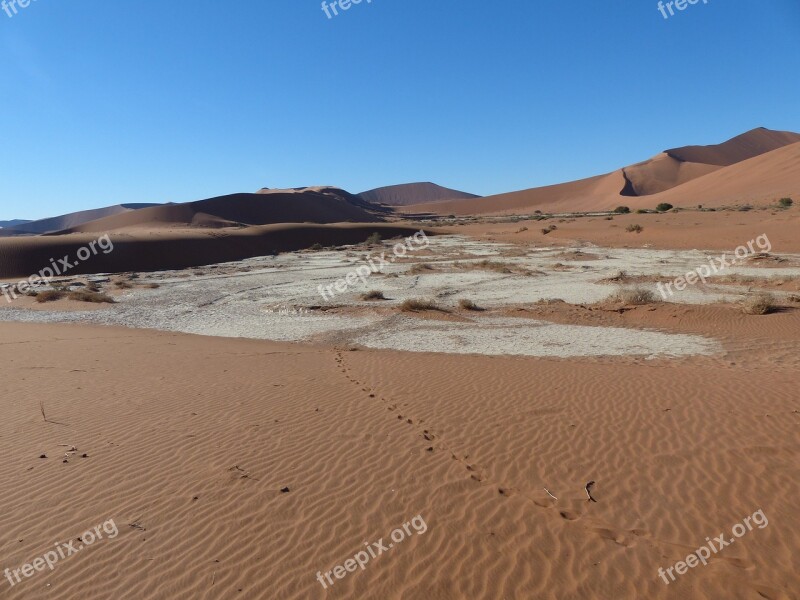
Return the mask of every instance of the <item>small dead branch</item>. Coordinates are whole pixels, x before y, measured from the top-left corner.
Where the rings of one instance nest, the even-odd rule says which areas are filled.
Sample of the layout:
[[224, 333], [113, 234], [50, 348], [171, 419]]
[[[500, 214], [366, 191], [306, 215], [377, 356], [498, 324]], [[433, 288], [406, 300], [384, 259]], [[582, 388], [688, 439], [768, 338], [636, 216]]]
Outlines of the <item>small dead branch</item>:
[[592, 480], [587, 483], [585, 487], [585, 490], [587, 494], [588, 498], [589, 501], [593, 502], [597, 502], [597, 500], [592, 496], [591, 491], [591, 490], [594, 486], [596, 482]]
[[553, 495], [547, 488], [543, 488], [548, 495], [555, 500], [558, 500], [558, 498]]

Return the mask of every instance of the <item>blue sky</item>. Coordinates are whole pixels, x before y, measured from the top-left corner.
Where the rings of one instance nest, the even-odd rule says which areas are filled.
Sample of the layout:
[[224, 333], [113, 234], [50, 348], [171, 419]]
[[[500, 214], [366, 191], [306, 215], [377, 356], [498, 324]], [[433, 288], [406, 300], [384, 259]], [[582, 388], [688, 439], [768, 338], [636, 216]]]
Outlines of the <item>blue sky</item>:
[[715, 143], [757, 126], [800, 131], [800, 5], [794, 0], [703, 0], [664, 20], [655, 1], [539, 0], [478, 1], [474, 0], [367, 0], [328, 20], [318, 0], [36, 0], [10, 18], [0, 11], [0, 101], [0, 219], [41, 217], [124, 202], [178, 202], [261, 188], [332, 184], [356, 192], [383, 185], [426, 180], [484, 195], [587, 177], [645, 159], [666, 148], [693, 143]]

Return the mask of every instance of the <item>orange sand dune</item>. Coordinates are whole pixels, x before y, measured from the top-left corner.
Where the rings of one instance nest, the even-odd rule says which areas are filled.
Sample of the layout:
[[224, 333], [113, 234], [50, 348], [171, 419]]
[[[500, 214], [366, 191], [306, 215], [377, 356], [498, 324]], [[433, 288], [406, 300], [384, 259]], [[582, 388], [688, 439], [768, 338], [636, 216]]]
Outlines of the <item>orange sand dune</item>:
[[369, 202], [391, 206], [399, 206], [447, 200], [477, 198], [477, 195], [467, 193], [443, 187], [429, 182], [396, 185], [383, 187], [359, 193], [360, 197]]
[[793, 197], [800, 200], [800, 143], [796, 143], [721, 169], [672, 189], [649, 197], [651, 205], [661, 202], [669, 202], [676, 206], [694, 206], [698, 204], [709, 207], [736, 204], [756, 204], [773, 203], [783, 197]]
[[765, 204], [781, 197], [800, 194], [800, 134], [757, 129], [715, 146], [691, 146], [666, 151], [649, 160], [607, 174], [572, 182], [496, 195], [483, 198], [411, 205], [401, 209], [408, 214], [429, 213], [443, 215], [500, 214], [531, 213], [535, 210], [546, 212], [607, 211], [624, 204], [632, 208], [654, 208], [659, 202], [668, 202], [676, 206], [717, 206], [744, 202]]
[[698, 146], [689, 146], [667, 150], [666, 153], [676, 159], [681, 161], [723, 166], [728, 166], [786, 146], [800, 142], [800, 134], [792, 132], [770, 130], [763, 128], [757, 128], [716, 145]]
[[94, 232], [104, 233], [130, 229], [149, 229], [169, 227], [221, 228], [248, 225], [262, 225], [280, 223], [297, 223], [376, 222], [381, 220], [378, 208], [344, 191], [333, 188], [308, 188], [300, 191], [288, 190], [265, 191], [255, 194], [236, 194], [192, 202], [157, 206], [104, 218], [68, 229], [59, 233]]

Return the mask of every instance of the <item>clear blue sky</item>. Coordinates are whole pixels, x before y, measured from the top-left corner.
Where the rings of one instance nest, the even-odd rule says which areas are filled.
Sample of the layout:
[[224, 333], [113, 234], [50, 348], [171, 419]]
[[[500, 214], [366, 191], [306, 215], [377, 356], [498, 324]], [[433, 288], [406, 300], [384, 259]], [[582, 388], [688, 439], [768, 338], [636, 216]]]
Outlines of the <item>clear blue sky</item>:
[[702, 0], [665, 21], [653, 0], [511, 0], [494, 2], [471, 0], [367, 0], [328, 20], [318, 0], [36, 0], [11, 19], [0, 11], [0, 100], [0, 218], [34, 218], [125, 202], [179, 202], [259, 188], [331, 184], [356, 192], [383, 185], [428, 180], [474, 193], [489, 194], [582, 178], [643, 160], [665, 148], [694, 143], [715, 143], [757, 126], [800, 131], [800, 7], [797, 0]]

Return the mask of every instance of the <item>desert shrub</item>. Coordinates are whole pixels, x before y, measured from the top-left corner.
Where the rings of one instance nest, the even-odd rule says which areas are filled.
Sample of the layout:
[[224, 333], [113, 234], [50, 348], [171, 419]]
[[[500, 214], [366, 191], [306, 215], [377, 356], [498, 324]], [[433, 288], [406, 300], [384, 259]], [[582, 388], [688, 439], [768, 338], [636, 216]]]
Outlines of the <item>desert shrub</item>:
[[377, 232], [373, 232], [367, 239], [365, 243], [369, 245], [377, 245], [381, 243], [382, 239], [381, 235]]
[[771, 313], [777, 308], [775, 298], [771, 294], [765, 293], [760, 293], [748, 297], [743, 300], [741, 306], [744, 313], [750, 315], [763, 315]]
[[779, 201], [779, 205], [784, 208], [787, 208], [793, 205], [793, 201], [791, 198], [785, 197], [787, 198], [781, 198]]
[[317, 251], [323, 250], [323, 247], [321, 243], [315, 243], [309, 247], [309, 250], [316, 251]]
[[470, 299], [463, 298], [459, 300], [459, 305], [462, 309], [472, 311], [481, 311], [485, 310], [478, 306]]
[[53, 290], [39, 292], [36, 296], [36, 301], [40, 303], [55, 301], [62, 299], [66, 294], [63, 290]]
[[736, 209], [740, 212], [747, 212], [752, 210], [752, 206], [748, 205], [744, 205], [739, 207]]
[[412, 275], [421, 274], [421, 273], [435, 270], [430, 264], [426, 263], [417, 263], [410, 268], [407, 273]]
[[400, 306], [400, 309], [404, 312], [413, 312], [431, 310], [441, 310], [433, 300], [417, 299], [405, 299]]
[[631, 212], [629, 207], [625, 206], [619, 206], [614, 209], [614, 213], [621, 214], [627, 214]]
[[659, 212], [665, 212], [673, 208], [673, 205], [672, 205], [668, 203], [660, 203], [656, 206], [656, 210]]
[[156, 283], [149, 283], [145, 285], [146, 288], [151, 289], [155, 289], [160, 288], [160, 284]]
[[115, 303], [114, 299], [104, 293], [83, 290], [79, 291], [69, 292], [68, 297], [71, 300], [93, 303]]
[[376, 290], [371, 290], [366, 292], [361, 295], [362, 300], [368, 301], [369, 300], [385, 300], [385, 297], [382, 291]]
[[120, 289], [129, 289], [133, 287], [129, 282], [120, 280], [115, 282], [115, 286]]
[[631, 224], [626, 227], [626, 231], [629, 232], [633, 232], [640, 233], [643, 231], [643, 227], [637, 224]]
[[652, 291], [645, 288], [636, 287], [638, 288], [620, 288], [609, 297], [608, 300], [621, 303], [628, 305], [644, 305], [654, 303], [656, 300], [656, 296]]
[[649, 211], [645, 209], [637, 209], [636, 212], [636, 214], [648, 214]]

